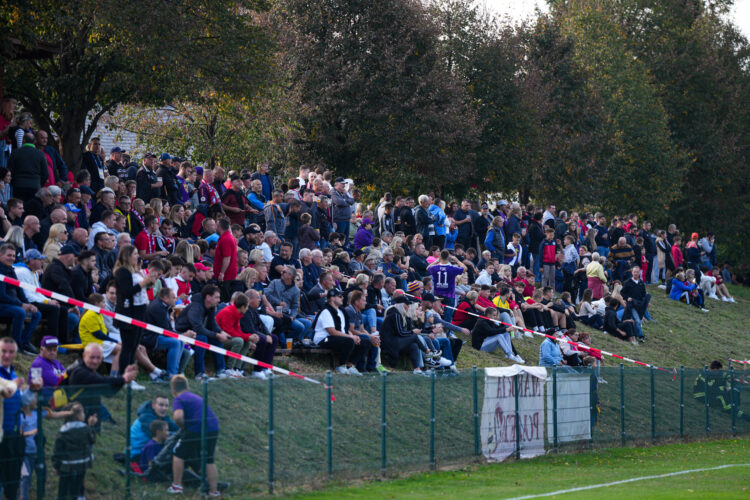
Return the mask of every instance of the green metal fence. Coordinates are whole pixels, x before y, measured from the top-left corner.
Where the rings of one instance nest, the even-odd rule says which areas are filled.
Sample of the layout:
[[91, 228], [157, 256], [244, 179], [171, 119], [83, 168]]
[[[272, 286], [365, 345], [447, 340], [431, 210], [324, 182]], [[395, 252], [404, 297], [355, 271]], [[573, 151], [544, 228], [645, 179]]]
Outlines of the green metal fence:
[[[221, 427], [215, 456], [220, 482], [227, 482], [232, 497], [244, 497], [302, 485], [318, 485], [334, 478], [393, 476], [408, 472], [484, 460], [480, 441], [485, 379], [483, 369], [463, 371], [459, 376], [420, 377], [404, 373], [358, 377], [327, 375], [332, 391], [287, 377], [274, 377], [265, 382], [253, 380], [226, 380], [203, 383], [191, 382], [191, 391], [203, 396], [218, 418]], [[565, 409], [557, 407], [557, 381], [561, 372], [549, 369], [551, 396], [545, 395], [545, 410], [550, 410], [551, 422], [543, 427], [545, 452], [572, 452], [598, 447], [647, 443], [661, 440], [748, 433], [750, 429], [742, 396], [748, 394], [750, 379], [743, 371], [710, 372], [706, 369], [678, 369], [675, 375], [647, 368], [620, 367], [602, 368], [599, 379], [589, 370], [590, 392], [587, 409], [591, 420], [591, 439], [564, 441], [557, 437]], [[113, 397], [103, 400], [115, 423], [104, 422], [94, 449], [96, 459], [86, 478], [88, 498], [136, 497], [141, 498], [161, 498], [170, 482], [148, 482], [113, 457], [117, 453], [125, 453], [131, 443], [128, 430], [137, 417], [136, 409], [159, 394], [173, 400], [167, 385], [149, 385], [146, 391], [136, 392], [125, 389]], [[37, 498], [56, 496], [58, 477], [51, 470], [50, 456], [61, 421], [45, 419], [39, 435], [38, 463], [32, 483], [32, 495]], [[717, 407], [694, 395], [705, 391], [706, 378], [724, 381], [729, 389], [728, 407]], [[205, 459], [194, 473], [205, 478]], [[185, 494], [200, 495], [196, 482]], [[519, 422], [515, 419], [515, 437], [519, 439]]]

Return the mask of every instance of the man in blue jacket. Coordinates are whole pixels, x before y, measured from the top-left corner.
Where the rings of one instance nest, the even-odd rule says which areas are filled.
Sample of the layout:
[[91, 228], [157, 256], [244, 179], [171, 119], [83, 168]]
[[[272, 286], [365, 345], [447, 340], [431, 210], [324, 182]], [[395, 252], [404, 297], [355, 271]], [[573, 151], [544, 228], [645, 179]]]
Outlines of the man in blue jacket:
[[[30, 344], [31, 337], [41, 319], [41, 314], [36, 307], [27, 300], [22, 288], [0, 282], [0, 318], [12, 318], [12, 337], [20, 347], [22, 354], [35, 355], [39, 352]], [[0, 246], [0, 273], [12, 278], [17, 279], [13, 266], [16, 258], [16, 247], [12, 243], [2, 242]], [[30, 320], [26, 323], [27, 315]]]

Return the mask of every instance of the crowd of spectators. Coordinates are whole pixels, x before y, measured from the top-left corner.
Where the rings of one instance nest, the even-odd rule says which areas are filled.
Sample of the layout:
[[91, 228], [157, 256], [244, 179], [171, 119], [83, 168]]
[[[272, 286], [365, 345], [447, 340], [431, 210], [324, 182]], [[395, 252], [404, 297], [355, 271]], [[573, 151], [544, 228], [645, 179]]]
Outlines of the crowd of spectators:
[[[648, 284], [655, 284], [671, 297], [708, 313], [707, 299], [734, 301], [725, 284], [734, 280], [728, 265], [717, 266], [715, 237], [693, 233], [685, 245], [676, 226], [657, 231], [636, 215], [606, 217], [603, 213], [580, 213], [508, 202], [444, 201], [430, 191], [415, 198], [385, 193], [377, 203], [366, 204], [352, 181], [322, 167], [300, 167], [298, 176], [281, 182], [264, 162], [255, 169], [209, 169], [168, 154], [144, 154], [140, 163], [117, 146], [106, 156], [97, 137], [87, 145], [80, 170], [74, 175], [41, 133], [20, 116], [14, 125], [0, 123], [7, 145], [0, 171], [0, 273], [267, 363], [284, 347], [329, 349], [334, 355], [337, 373], [356, 376], [408, 363], [417, 376], [434, 369], [457, 372], [455, 363], [465, 342], [486, 353], [499, 350], [514, 363], [525, 363], [513, 344], [537, 332], [558, 335], [561, 341], [544, 340], [538, 361], [545, 366], [599, 365], [600, 357], [564, 342], [569, 339], [590, 346], [590, 333], [578, 332], [576, 321], [637, 345], [646, 340], [642, 323], [650, 320]], [[49, 389], [66, 377], [71, 384], [106, 384], [115, 391], [125, 384], [144, 389], [135, 379], [139, 365], [154, 383], [165, 383], [184, 373], [192, 361], [195, 379], [267, 378], [268, 370], [212, 353], [212, 373], [203, 350], [84, 309], [0, 282], [0, 319], [9, 322], [11, 340], [22, 355], [35, 356]], [[102, 419], [100, 393], [96, 391], [68, 416], [77, 424], [97, 427]], [[67, 372], [50, 354], [53, 345], [83, 343], [83, 359]], [[163, 441], [163, 428], [149, 415], [135, 432], [139, 445], [152, 436]], [[35, 345], [34, 333], [41, 321], [49, 335]], [[2, 366], [2, 379], [15, 380], [12, 369]], [[188, 390], [180, 377], [176, 396]], [[4, 99], [3, 117], [13, 101]], [[100, 375], [104, 363], [110, 376]]]

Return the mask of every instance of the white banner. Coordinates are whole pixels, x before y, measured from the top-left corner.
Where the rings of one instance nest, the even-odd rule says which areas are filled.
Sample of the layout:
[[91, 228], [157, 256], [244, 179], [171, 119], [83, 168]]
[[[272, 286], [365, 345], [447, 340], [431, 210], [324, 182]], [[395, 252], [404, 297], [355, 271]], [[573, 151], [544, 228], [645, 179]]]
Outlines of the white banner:
[[[557, 442], [566, 442], [591, 439], [590, 391], [590, 374], [562, 373], [558, 370], [557, 375]], [[554, 437], [553, 380], [550, 376], [547, 382], [547, 442], [554, 443]]]
[[515, 365], [502, 371], [495, 369], [486, 369], [485, 393], [481, 424], [481, 434], [483, 454], [489, 461], [501, 461], [516, 452], [516, 403], [514, 379], [518, 377], [518, 417], [521, 458], [528, 458], [544, 454], [544, 387], [543, 382], [546, 376], [546, 369], [536, 367], [523, 367]]

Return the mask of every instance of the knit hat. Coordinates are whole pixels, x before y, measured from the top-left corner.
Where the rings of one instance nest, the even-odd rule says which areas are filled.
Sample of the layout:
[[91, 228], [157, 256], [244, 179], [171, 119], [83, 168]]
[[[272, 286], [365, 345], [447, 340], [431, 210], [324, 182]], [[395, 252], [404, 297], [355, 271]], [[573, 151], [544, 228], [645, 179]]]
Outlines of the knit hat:
[[412, 294], [419, 290], [422, 284], [420, 281], [414, 281], [410, 282], [407, 286], [407, 293]]

